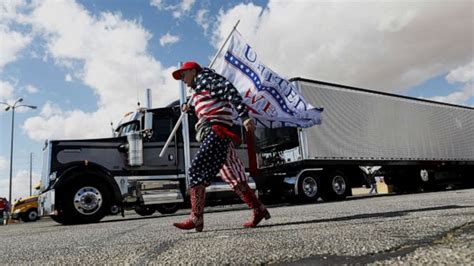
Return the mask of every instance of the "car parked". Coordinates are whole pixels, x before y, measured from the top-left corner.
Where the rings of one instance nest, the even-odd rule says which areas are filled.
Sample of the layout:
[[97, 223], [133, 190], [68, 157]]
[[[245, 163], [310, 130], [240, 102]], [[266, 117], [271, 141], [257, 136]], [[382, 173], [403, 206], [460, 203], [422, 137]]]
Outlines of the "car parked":
[[30, 222], [35, 221], [39, 219], [38, 206], [38, 196], [39, 192], [40, 184], [37, 184], [34, 188], [35, 190], [32, 196], [27, 197], [16, 200], [12, 207], [11, 218], [15, 220], [21, 220], [25, 222]]
[[4, 218], [7, 214], [9, 210], [9, 203], [7, 199], [5, 198], [0, 197], [0, 225], [3, 225], [4, 221]]
[[22, 221], [27, 222], [35, 221], [39, 219], [38, 210], [38, 198], [37, 194], [32, 196], [21, 199], [21, 198], [13, 204], [12, 213], [12, 219], [19, 220], [21, 219]]

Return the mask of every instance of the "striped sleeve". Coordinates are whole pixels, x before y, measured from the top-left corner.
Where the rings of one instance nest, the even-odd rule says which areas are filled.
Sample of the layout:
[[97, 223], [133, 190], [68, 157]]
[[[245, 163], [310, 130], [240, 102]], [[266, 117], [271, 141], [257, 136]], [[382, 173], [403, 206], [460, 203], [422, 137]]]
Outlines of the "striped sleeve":
[[221, 100], [230, 102], [233, 105], [242, 121], [243, 121], [249, 117], [247, 106], [243, 103], [243, 99], [237, 90], [232, 84], [231, 82], [227, 80], [223, 77], [215, 73], [211, 73], [213, 77], [211, 81], [210, 91], [211, 97]]

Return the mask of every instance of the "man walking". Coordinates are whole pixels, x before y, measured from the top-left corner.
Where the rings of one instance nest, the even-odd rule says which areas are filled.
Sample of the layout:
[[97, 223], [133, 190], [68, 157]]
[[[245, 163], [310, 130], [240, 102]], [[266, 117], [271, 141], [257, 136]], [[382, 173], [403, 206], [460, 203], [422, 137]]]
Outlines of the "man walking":
[[[220, 171], [221, 178], [231, 186], [236, 194], [253, 210], [253, 218], [242, 225], [246, 227], [255, 227], [263, 219], [270, 219], [270, 214], [248, 185], [243, 163], [236, 155], [233, 142], [241, 141], [230, 129], [233, 124], [232, 117], [232, 107], [236, 110], [246, 131], [253, 132], [256, 126], [254, 120], [249, 117], [246, 105], [242, 102], [242, 98], [234, 86], [227, 80], [209, 68], [203, 68], [195, 62], [190, 61], [183, 64], [181, 68], [172, 73], [173, 77], [177, 80], [181, 80], [189, 87], [193, 89], [191, 104], [198, 119], [196, 126], [196, 139], [202, 143], [189, 169], [190, 183], [191, 214], [189, 218], [182, 222], [173, 224], [178, 228], [186, 230], [194, 229], [200, 233], [203, 229], [204, 222], [205, 188]], [[187, 112], [191, 107], [185, 104], [182, 108], [183, 112]]]

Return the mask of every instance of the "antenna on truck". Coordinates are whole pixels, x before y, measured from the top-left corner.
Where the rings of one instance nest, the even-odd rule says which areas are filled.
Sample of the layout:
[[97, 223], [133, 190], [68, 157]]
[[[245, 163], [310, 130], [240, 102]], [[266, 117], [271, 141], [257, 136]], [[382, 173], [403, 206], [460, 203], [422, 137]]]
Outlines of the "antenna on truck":
[[151, 109], [152, 107], [152, 101], [151, 88], [147, 88], [146, 91], [146, 107], [147, 109]]
[[111, 129], [112, 133], [112, 137], [115, 137], [115, 131], [113, 121], [111, 121], [110, 124]]

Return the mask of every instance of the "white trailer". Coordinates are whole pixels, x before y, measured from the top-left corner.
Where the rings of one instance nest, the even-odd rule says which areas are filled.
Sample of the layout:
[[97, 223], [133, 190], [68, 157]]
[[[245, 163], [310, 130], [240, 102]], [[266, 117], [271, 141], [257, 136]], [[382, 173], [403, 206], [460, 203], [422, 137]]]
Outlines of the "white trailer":
[[[349, 188], [360, 183], [365, 173], [359, 170], [361, 166], [382, 166], [380, 172], [385, 176], [385, 180], [401, 190], [416, 188], [431, 189], [440, 184], [455, 184], [468, 185], [474, 182], [474, 108], [437, 102], [300, 78], [292, 79], [306, 100], [315, 106], [325, 107], [322, 124], [310, 128], [291, 131], [264, 131], [257, 142], [263, 152], [260, 157], [260, 168], [265, 170], [263, 180], [268, 180], [278, 172], [290, 184], [294, 184], [294, 192], [306, 200], [314, 200], [319, 196], [328, 199], [343, 198], [350, 194]], [[301, 191], [307, 188], [307, 195], [301, 195]], [[276, 160], [274, 156], [279, 153], [282, 159]], [[310, 176], [303, 181], [301, 177]], [[288, 178], [292, 174], [296, 178]], [[293, 155], [289, 157], [284, 154]]]

